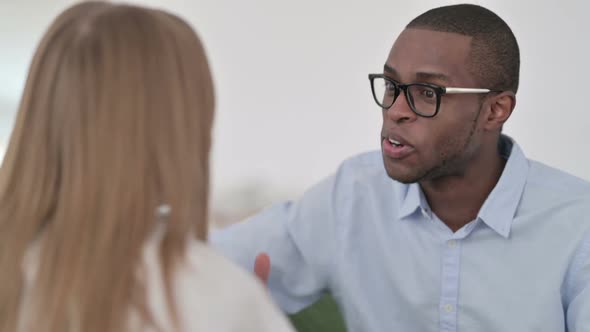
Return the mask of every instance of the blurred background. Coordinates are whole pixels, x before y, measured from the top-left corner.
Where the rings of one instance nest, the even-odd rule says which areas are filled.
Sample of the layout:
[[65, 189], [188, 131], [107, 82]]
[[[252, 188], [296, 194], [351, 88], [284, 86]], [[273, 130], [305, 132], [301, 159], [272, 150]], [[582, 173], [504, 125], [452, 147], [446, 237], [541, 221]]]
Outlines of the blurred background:
[[[380, 112], [371, 99], [367, 73], [380, 71], [394, 39], [411, 19], [431, 7], [455, 3], [459, 1], [343, 0], [302, 0], [294, 1], [272, 0], [134, 0], [130, 2], [163, 8], [180, 15], [191, 23], [205, 43], [216, 83], [217, 109], [212, 167], [213, 219], [218, 226], [238, 220], [275, 201], [296, 197], [312, 184], [334, 171], [342, 160], [363, 151], [379, 148]], [[585, 1], [531, 1], [472, 1], [492, 9], [508, 22], [520, 43], [522, 60], [521, 83], [516, 110], [504, 131], [515, 138], [528, 156], [590, 180], [590, 159], [586, 144], [590, 142], [589, 113], [590, 42], [586, 34], [590, 29], [587, 15], [590, 3]], [[6, 146], [32, 54], [45, 29], [59, 12], [76, 0], [0, 0], [0, 157]]]

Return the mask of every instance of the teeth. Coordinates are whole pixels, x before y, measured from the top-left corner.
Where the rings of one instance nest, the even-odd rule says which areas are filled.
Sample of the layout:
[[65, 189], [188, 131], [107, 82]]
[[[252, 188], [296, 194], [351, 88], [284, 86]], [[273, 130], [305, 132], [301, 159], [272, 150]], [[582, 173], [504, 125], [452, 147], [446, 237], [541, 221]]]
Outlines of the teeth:
[[388, 138], [389, 142], [397, 146], [403, 145], [400, 143], [400, 142], [390, 138], [389, 139]]

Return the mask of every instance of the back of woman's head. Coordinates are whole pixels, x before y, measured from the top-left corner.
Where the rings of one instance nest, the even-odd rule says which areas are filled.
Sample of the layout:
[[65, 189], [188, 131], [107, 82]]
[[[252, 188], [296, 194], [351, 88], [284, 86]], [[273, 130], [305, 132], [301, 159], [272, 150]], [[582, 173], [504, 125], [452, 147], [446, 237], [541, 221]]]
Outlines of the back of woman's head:
[[35, 243], [39, 246], [38, 262], [25, 309], [29, 330], [58, 331], [112, 331], [125, 330], [130, 307], [149, 322], [144, 290], [137, 276], [142, 247], [158, 225], [157, 206], [165, 205], [171, 208], [165, 219], [165, 230], [160, 249], [169, 303], [174, 313], [170, 281], [174, 266], [182, 257], [188, 237], [206, 238], [209, 148], [213, 113], [213, 90], [209, 69], [203, 47], [192, 29], [180, 19], [163, 11], [97, 2], [87, 2], [70, 8], [56, 19], [42, 40], [33, 59], [11, 139], [0, 172], [0, 325], [0, 331], [15, 330], [24, 296], [25, 284], [21, 267], [25, 252]]

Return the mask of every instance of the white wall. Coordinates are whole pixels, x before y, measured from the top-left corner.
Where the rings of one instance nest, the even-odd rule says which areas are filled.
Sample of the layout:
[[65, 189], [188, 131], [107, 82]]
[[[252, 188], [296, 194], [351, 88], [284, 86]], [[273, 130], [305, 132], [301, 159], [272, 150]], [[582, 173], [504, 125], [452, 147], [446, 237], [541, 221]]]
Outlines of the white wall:
[[[219, 193], [249, 182], [263, 181], [269, 186], [296, 193], [333, 171], [341, 160], [364, 150], [379, 148], [380, 110], [372, 103], [366, 73], [380, 71], [394, 39], [408, 21], [428, 8], [458, 1], [340, 0], [303, 0], [293, 1], [271, 0], [149, 0], [135, 2], [167, 8], [188, 19], [199, 32], [207, 47], [217, 85], [218, 107], [214, 152], [214, 189]], [[489, 1], [477, 1], [495, 11], [511, 25], [520, 43], [522, 55], [521, 87], [517, 108], [505, 131], [517, 139], [528, 156], [590, 179], [590, 162], [587, 145], [590, 140], [589, 120], [590, 56], [590, 21], [587, 16], [590, 5], [585, 1]], [[72, 0], [0, 0], [0, 131], [0, 145], [6, 141], [31, 55], [36, 43], [54, 15]]]

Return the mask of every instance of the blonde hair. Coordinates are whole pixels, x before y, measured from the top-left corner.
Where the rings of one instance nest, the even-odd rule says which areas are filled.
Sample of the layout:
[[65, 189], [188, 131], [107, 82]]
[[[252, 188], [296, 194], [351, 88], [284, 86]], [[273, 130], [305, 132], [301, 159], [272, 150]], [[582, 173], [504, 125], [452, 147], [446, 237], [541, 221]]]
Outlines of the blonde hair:
[[16, 331], [24, 289], [23, 257], [32, 244], [38, 242], [40, 247], [37, 273], [30, 291], [32, 300], [28, 307], [31, 330], [55, 332], [74, 331], [126, 331], [131, 308], [144, 313], [142, 322], [152, 324], [146, 309], [145, 290], [137, 274], [142, 248], [157, 226], [156, 208], [162, 204], [171, 206], [159, 252], [170, 312], [175, 317], [171, 281], [174, 270], [182, 260], [188, 237], [205, 239], [207, 233], [209, 161], [214, 104], [212, 81], [206, 56], [198, 37], [188, 24], [177, 17], [159, 10], [100, 2], [87, 2], [71, 7], [57, 17], [43, 38], [34, 56], [12, 135], [0, 172], [0, 332]]

